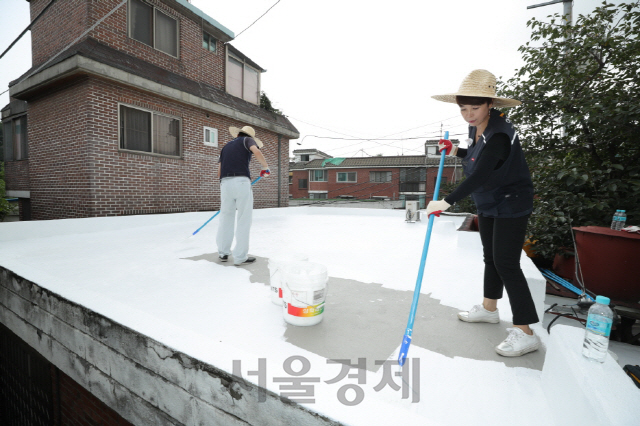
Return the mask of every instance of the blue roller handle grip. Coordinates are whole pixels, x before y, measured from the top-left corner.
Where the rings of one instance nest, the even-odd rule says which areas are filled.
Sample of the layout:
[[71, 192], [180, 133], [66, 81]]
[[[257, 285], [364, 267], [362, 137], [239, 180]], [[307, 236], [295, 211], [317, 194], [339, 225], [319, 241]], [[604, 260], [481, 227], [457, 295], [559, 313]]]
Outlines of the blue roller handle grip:
[[[219, 211], [218, 211], [199, 228], [195, 231], [192, 234], [193, 237], [195, 235], [203, 228], [221, 212]], [[261, 176], [257, 178], [250, 184], [253, 185], [263, 177]]]
[[[403, 366], [406, 360], [412, 338], [412, 334], [418, 303], [423, 276], [434, 219], [434, 215], [432, 213], [429, 217], [429, 222], [424, 244], [419, 271], [415, 286], [412, 304], [407, 326], [400, 349], [398, 360], [399, 365]], [[442, 150], [433, 198], [434, 200], [438, 200], [441, 180], [446, 152]], [[449, 139], [449, 132], [445, 131], [444, 139]]]

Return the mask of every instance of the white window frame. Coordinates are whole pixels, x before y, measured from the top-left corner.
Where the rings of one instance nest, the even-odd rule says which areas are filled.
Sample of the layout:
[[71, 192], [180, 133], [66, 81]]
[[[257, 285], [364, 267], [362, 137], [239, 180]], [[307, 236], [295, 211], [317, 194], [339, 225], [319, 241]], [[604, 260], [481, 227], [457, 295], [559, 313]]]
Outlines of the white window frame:
[[[309, 170], [309, 178], [308, 182], [328, 182], [328, 170], [314, 169], [313, 170]], [[315, 172], [318, 171], [324, 172], [324, 179], [322, 180], [316, 180], [315, 177]]]
[[[132, 36], [133, 30], [133, 23], [131, 17], [132, 0], [129, 0], [127, 11], [127, 25], [128, 37], [141, 43], [151, 47], [156, 50], [172, 57], [179, 58], [180, 56], [180, 21], [178, 18], [171, 15], [149, 3], [143, 0], [139, 0], [140, 2], [150, 6], [153, 10], [152, 46], [146, 43], [137, 39]], [[176, 54], [175, 56], [171, 53], [159, 49], [155, 46], [156, 34], [156, 12], [159, 12], [176, 21]]]
[[[337, 172], [336, 175], [336, 182], [339, 183], [356, 183], [357, 181], [357, 172]], [[342, 174], [346, 174], [347, 179], [345, 180], [339, 180], [339, 176]], [[354, 180], [349, 180], [349, 175], [352, 174], [355, 176]]]
[[[246, 61], [239, 57], [228, 52], [225, 64], [227, 78], [226, 82], [225, 87], [229, 85], [228, 79], [229, 77], [228, 65], [229, 63], [229, 58], [232, 58], [243, 65], [242, 69], [241, 88], [242, 94], [241, 98], [248, 102], [258, 105], [260, 104], [261, 82], [261, 71], [253, 67], [246, 63]], [[256, 72], [257, 76], [257, 83], [256, 102], [247, 98], [247, 94], [245, 92], [245, 81], [246, 67]], [[226, 89], [227, 93], [230, 92]]]
[[[180, 117], [162, 113], [145, 108], [124, 103], [118, 103], [118, 115], [117, 129], [118, 135], [118, 151], [147, 155], [157, 156], [169, 158], [182, 158], [183, 152], [183, 139], [182, 135], [183, 131], [182, 119]], [[121, 107], [123, 106], [131, 109], [135, 109], [150, 113], [151, 115], [150, 131], [151, 135], [151, 152], [146, 151], [134, 150], [122, 148], [121, 131]], [[154, 146], [154, 115], [162, 116], [176, 120], [179, 122], [178, 140], [178, 156], [157, 153], [153, 152]]]
[[[204, 145], [212, 147], [218, 147], [218, 129], [210, 127], [204, 126], [203, 129], [203, 141]], [[208, 131], [210, 136], [210, 140], [208, 142], [207, 137], [207, 132]]]

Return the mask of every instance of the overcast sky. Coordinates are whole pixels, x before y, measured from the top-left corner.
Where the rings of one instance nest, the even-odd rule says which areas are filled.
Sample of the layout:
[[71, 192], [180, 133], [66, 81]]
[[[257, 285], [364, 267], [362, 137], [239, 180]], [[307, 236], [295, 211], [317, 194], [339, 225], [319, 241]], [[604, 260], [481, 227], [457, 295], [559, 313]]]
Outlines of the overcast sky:
[[[548, 15], [564, 12], [562, 3], [531, 9], [526, 6], [545, 3], [549, 0], [396, 0], [384, 3], [361, 0], [327, 0], [319, 1], [273, 0], [192, 0], [193, 4], [236, 34], [237, 38], [232, 44], [268, 71], [262, 75], [262, 87], [276, 107], [283, 111], [300, 132], [300, 139], [292, 141], [290, 149], [317, 148], [335, 157], [347, 157], [377, 155], [423, 155], [425, 139], [439, 138], [441, 128], [451, 132], [452, 137], [466, 137], [466, 126], [455, 105], [435, 101], [429, 96], [456, 91], [465, 75], [474, 69], [486, 69], [506, 80], [523, 64], [517, 48], [530, 40], [530, 30], [525, 24], [533, 17], [545, 21]], [[0, 47], [3, 52], [29, 23], [29, 3], [25, 0], [0, 0]], [[31, 66], [31, 40], [28, 32], [0, 62], [0, 91], [7, 90], [9, 81], [18, 77]], [[574, 0], [573, 5], [574, 21], [579, 14], [589, 14], [602, 0]], [[1, 107], [9, 102], [8, 92], [0, 95]], [[275, 4], [273, 8], [248, 30], [239, 34]], [[361, 138], [380, 138], [389, 140], [352, 140]], [[612, 0], [616, 5], [626, 1]], [[321, 139], [317, 136], [342, 139]]]

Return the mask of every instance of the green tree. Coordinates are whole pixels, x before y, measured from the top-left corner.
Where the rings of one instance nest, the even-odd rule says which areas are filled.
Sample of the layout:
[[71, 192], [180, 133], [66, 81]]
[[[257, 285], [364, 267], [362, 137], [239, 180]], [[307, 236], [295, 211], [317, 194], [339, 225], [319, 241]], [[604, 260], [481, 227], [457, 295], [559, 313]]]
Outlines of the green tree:
[[616, 209], [626, 209], [628, 224], [640, 223], [640, 103], [638, 99], [640, 84], [640, 1], [616, 6], [605, 2], [588, 16], [580, 15], [574, 25], [565, 25], [560, 15], [553, 15], [549, 23], [531, 19], [528, 24], [532, 31], [531, 40], [519, 49], [526, 64], [500, 88], [501, 95], [522, 100], [524, 104], [510, 111], [509, 117], [518, 126], [537, 194], [529, 230], [537, 253], [548, 259], [572, 244], [570, 226], [608, 226]]
[[273, 107], [272, 103], [268, 97], [265, 92], [261, 92], [260, 101], [260, 108], [264, 109], [271, 112], [281, 115], [283, 114], [282, 111], [274, 107]]
[[10, 203], [6, 201], [5, 197], [6, 195], [4, 177], [4, 163], [0, 161], [0, 222], [4, 221], [6, 216], [13, 211], [14, 207]]

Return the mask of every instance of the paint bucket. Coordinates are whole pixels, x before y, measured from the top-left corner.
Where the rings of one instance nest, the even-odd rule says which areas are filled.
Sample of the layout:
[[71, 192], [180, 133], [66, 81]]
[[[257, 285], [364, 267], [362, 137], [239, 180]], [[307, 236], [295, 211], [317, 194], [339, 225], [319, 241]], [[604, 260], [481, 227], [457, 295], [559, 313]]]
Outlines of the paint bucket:
[[288, 264], [293, 262], [306, 261], [308, 260], [308, 256], [303, 254], [295, 253], [290, 253], [288, 254], [282, 254], [271, 257], [268, 262], [268, 266], [270, 273], [270, 287], [271, 301], [280, 307], [282, 306], [282, 278], [284, 270]]
[[283, 275], [282, 287], [283, 291], [283, 313], [284, 319], [287, 323], [298, 326], [311, 326], [317, 324], [322, 321], [324, 311], [328, 277], [326, 265], [310, 262], [292, 262], [286, 266]]

